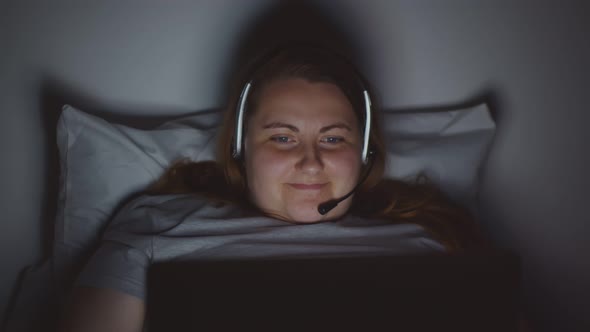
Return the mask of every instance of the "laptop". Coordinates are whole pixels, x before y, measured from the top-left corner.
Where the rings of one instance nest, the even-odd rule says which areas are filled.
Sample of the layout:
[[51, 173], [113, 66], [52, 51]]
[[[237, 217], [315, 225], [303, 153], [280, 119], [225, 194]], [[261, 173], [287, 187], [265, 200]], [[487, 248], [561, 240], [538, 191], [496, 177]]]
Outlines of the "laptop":
[[482, 254], [415, 256], [390, 256], [300, 259], [279, 260], [166, 262], [155, 264], [148, 271], [147, 323], [149, 331], [396, 331], [517, 331], [518, 306], [520, 289], [520, 259], [507, 251]]

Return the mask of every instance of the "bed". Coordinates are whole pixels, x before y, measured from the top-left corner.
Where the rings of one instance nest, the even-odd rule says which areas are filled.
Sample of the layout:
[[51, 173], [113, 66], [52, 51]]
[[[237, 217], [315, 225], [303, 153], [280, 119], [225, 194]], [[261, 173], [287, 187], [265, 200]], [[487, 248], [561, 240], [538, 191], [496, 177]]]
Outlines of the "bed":
[[[30, 324], [52, 324], [68, 290], [82, 267], [99, 243], [101, 234], [118, 208], [157, 179], [168, 166], [176, 160], [185, 159], [197, 161], [213, 159], [216, 133], [222, 114], [221, 110], [208, 110], [166, 121], [148, 127], [138, 128], [128, 123], [114, 123], [97, 114], [92, 114], [70, 105], [63, 105], [56, 132], [60, 169], [59, 194], [52, 256], [43, 263], [29, 268], [20, 282], [17, 297], [8, 320], [8, 332], [31, 328]], [[478, 175], [494, 139], [495, 125], [485, 100], [476, 100], [447, 107], [406, 111], [385, 111], [379, 117], [388, 144], [386, 176], [410, 181], [420, 174], [426, 175], [453, 199], [477, 213]]]

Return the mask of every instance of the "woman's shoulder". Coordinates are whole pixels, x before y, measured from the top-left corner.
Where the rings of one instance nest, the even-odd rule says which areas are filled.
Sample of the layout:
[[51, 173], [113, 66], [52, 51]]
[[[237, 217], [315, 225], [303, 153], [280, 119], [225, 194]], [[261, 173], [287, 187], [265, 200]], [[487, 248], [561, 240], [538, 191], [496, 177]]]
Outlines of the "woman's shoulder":
[[376, 218], [353, 215], [348, 215], [336, 223], [338, 228], [343, 228], [358, 234], [362, 234], [364, 238], [370, 241], [378, 242], [384, 239], [390, 244], [420, 248], [429, 251], [445, 252], [448, 249], [437, 239], [422, 225], [418, 223], [398, 220], [398, 221], [385, 218]]
[[171, 210], [180, 208], [189, 209], [195, 209], [211, 203], [203, 197], [193, 194], [144, 194], [139, 195], [128, 201], [118, 213], [118, 214], [132, 211], [140, 211], [146, 209], [150, 209]]
[[228, 203], [221, 203], [196, 194], [161, 194], [157, 195], [143, 194], [132, 199], [124, 205], [115, 215], [108, 226], [110, 230], [124, 229], [128, 231], [137, 231], [141, 232], [156, 231], [164, 229], [183, 220], [188, 216], [214, 218], [229, 218], [243, 215], [244, 211], [234, 204]]

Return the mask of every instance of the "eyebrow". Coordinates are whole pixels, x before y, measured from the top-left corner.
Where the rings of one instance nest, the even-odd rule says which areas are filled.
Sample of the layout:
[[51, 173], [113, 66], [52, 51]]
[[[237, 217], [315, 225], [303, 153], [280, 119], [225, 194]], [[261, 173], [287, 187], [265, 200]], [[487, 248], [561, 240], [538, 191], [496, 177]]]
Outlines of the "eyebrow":
[[295, 126], [286, 123], [280, 122], [273, 122], [263, 126], [263, 129], [268, 129], [285, 128], [289, 129], [294, 132], [299, 132], [299, 129]]
[[[273, 122], [263, 126], [263, 129], [268, 129], [285, 128], [289, 129], [294, 132], [299, 132], [299, 130], [296, 126], [281, 122]], [[335, 129], [344, 129], [349, 131], [353, 130], [347, 125], [343, 123], [336, 123], [331, 125], [323, 127], [320, 129], [320, 133], [324, 133], [330, 130]]]
[[324, 133], [330, 130], [335, 129], [344, 129], [350, 131], [352, 131], [352, 129], [347, 125], [343, 123], [336, 123], [322, 128], [320, 129], [320, 133]]

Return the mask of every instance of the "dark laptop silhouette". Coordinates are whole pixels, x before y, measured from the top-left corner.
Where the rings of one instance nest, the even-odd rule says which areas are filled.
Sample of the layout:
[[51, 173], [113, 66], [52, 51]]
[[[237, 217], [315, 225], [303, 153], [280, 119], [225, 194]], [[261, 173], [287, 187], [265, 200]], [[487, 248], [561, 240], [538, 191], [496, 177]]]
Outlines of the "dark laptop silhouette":
[[148, 276], [147, 320], [149, 331], [402, 331], [516, 331], [519, 293], [520, 265], [518, 257], [506, 252], [470, 255], [400, 256], [337, 258], [203, 262], [174, 262], [155, 264], [150, 268]]

